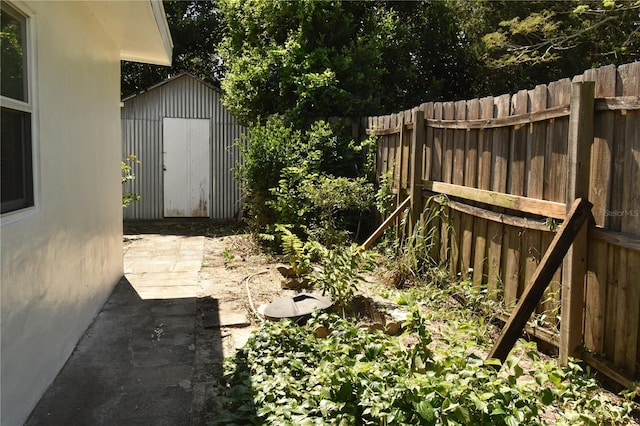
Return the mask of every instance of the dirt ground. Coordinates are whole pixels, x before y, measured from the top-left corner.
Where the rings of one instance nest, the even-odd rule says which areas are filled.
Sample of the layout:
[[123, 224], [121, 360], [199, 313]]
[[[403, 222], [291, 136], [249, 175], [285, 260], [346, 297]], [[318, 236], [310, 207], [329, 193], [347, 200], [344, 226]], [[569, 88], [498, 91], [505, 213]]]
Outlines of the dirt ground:
[[[161, 221], [127, 222], [124, 226], [124, 247], [137, 239], [144, 238], [144, 234], [157, 234], [195, 236], [205, 236], [204, 256], [198, 277], [199, 297], [210, 297], [216, 299], [220, 310], [226, 312], [245, 314], [250, 324], [246, 325], [226, 327], [222, 331], [226, 337], [224, 356], [232, 355], [234, 349], [242, 346], [253, 330], [257, 328], [262, 320], [257, 312], [276, 299], [281, 297], [294, 295], [297, 291], [282, 288], [280, 274], [276, 268], [282, 264], [282, 258], [265, 254], [251, 238], [244, 228], [233, 225], [212, 223], [208, 221]], [[376, 295], [377, 285], [373, 279], [360, 286], [360, 293], [370, 297]]]

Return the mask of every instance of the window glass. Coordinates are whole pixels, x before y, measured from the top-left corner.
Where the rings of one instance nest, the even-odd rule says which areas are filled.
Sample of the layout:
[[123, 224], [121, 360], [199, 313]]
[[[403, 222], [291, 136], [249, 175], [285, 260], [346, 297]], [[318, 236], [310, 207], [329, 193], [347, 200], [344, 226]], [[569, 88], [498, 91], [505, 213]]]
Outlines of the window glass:
[[21, 16], [10, 8], [5, 2], [2, 2], [0, 18], [0, 45], [1, 53], [0, 72], [1, 76], [0, 91], [2, 95], [18, 100], [27, 101], [27, 95], [25, 73], [26, 68], [25, 63], [26, 58], [24, 49], [25, 27], [25, 18]]
[[0, 153], [1, 163], [1, 189], [2, 213], [15, 210], [33, 205], [31, 144], [30, 139], [30, 114], [2, 108], [1, 117]]
[[[26, 50], [27, 43], [26, 34], [27, 19], [10, 6], [7, 2], [0, 2], [0, 94], [3, 96], [0, 121], [0, 184], [1, 214], [29, 207], [34, 205], [31, 124], [32, 109], [28, 97], [28, 74]], [[5, 98], [21, 101], [25, 103], [5, 102]]]

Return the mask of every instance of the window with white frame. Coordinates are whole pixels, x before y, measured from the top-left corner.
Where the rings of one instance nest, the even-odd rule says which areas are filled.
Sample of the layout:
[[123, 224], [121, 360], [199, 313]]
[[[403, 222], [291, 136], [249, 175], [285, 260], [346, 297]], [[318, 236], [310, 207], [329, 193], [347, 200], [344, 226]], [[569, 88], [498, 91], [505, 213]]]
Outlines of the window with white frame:
[[33, 108], [29, 84], [29, 67], [27, 17], [7, 2], [2, 1], [0, 11], [0, 47], [1, 51], [0, 66], [1, 145], [0, 150], [1, 163], [0, 167], [1, 179], [0, 184], [1, 214], [26, 208], [34, 205], [34, 186], [32, 158], [33, 141], [31, 132]]

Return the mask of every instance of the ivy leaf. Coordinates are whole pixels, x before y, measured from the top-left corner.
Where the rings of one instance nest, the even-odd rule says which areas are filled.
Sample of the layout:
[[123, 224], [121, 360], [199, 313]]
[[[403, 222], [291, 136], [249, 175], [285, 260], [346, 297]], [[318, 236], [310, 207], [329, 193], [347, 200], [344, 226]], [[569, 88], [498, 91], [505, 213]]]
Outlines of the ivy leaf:
[[435, 411], [431, 404], [427, 400], [423, 400], [417, 403], [414, 402], [414, 407], [419, 416], [423, 419], [430, 423], [434, 423], [436, 416]]
[[516, 378], [518, 378], [522, 376], [524, 372], [522, 368], [518, 365], [515, 365], [514, 368], [514, 373]]
[[553, 392], [548, 388], [544, 388], [542, 391], [541, 397], [541, 401], [542, 401], [544, 405], [549, 405], [553, 402], [554, 398]]
[[455, 409], [454, 413], [457, 419], [463, 424], [470, 424], [472, 423], [470, 414], [468, 409], [464, 406], [459, 406]]

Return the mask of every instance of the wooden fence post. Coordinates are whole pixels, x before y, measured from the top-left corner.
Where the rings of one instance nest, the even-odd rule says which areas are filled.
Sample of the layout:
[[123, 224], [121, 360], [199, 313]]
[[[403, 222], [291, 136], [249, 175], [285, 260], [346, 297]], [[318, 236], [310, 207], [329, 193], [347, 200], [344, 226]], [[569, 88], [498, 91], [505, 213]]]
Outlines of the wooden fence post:
[[[577, 197], [587, 199], [589, 194], [590, 157], [591, 145], [594, 138], [594, 106], [595, 84], [592, 80], [585, 82], [573, 82], [571, 90], [567, 159], [567, 188], [566, 199], [567, 213]], [[561, 363], [566, 365], [568, 358], [576, 353], [583, 341], [585, 294], [588, 248], [587, 230], [590, 222], [586, 221], [577, 235], [564, 260], [562, 272], [562, 292], [559, 359]]]
[[411, 233], [420, 219], [420, 216], [423, 210], [422, 189], [422, 177], [423, 149], [425, 136], [424, 113], [422, 110], [414, 110], [412, 119], [413, 123], [413, 128], [411, 144], [411, 148], [409, 194], [411, 206], [411, 219], [409, 227], [409, 232]]

